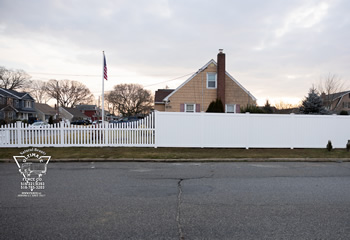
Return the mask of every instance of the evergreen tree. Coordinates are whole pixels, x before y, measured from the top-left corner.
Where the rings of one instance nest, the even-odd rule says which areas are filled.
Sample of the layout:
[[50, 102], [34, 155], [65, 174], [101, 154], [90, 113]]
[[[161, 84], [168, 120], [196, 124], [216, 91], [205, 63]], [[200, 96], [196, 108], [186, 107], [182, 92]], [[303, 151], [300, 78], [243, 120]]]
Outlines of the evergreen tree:
[[220, 99], [216, 99], [216, 101], [212, 101], [208, 107], [207, 111], [206, 112], [222, 113], [226, 112], [225, 111], [222, 101]]
[[263, 111], [268, 114], [274, 113], [273, 112], [273, 110], [269, 102], [269, 100], [266, 100], [265, 106], [263, 107]]
[[303, 100], [301, 107], [299, 109], [301, 114], [326, 114], [328, 113], [323, 104], [322, 98], [318, 95], [317, 90], [313, 87], [312, 87], [309, 92], [307, 97]]

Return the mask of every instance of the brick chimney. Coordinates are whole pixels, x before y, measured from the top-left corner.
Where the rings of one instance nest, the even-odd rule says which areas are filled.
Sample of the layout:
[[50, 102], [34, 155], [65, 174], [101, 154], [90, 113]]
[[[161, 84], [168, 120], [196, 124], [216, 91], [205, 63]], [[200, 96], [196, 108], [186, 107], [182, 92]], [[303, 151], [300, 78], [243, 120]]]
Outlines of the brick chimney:
[[223, 53], [223, 49], [219, 49], [219, 52], [217, 56], [217, 98], [221, 100], [225, 108], [225, 71], [226, 73], [225, 66], [225, 54]]

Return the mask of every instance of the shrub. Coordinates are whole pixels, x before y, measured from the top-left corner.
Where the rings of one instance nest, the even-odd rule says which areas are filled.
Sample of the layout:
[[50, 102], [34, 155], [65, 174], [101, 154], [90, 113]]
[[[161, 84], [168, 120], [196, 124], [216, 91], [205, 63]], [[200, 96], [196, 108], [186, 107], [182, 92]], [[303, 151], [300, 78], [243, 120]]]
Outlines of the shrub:
[[50, 116], [48, 122], [49, 124], [53, 124], [54, 123], [53, 118], [54, 117]]
[[349, 153], [350, 149], [350, 141], [349, 139], [347, 145], [346, 143], [346, 148]]
[[341, 115], [349, 115], [349, 113], [347, 111], [343, 110], [338, 114]]
[[327, 150], [330, 151], [333, 149], [332, 142], [329, 140], [326, 147], [327, 147]]
[[8, 124], [6, 123], [8, 122], [4, 119], [0, 119], [0, 126]]
[[264, 111], [260, 108], [254, 105], [248, 105], [245, 107], [241, 108], [241, 113], [247, 113], [245, 112], [254, 113], [264, 113]]

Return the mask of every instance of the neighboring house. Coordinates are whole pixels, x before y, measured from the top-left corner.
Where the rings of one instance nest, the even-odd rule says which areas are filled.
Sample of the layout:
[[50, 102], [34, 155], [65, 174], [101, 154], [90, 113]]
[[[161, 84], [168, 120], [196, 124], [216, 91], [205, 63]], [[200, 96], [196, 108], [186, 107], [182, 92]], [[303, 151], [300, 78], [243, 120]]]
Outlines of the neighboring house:
[[35, 106], [36, 111], [37, 115], [37, 119], [46, 122], [48, 122], [50, 117], [52, 117], [54, 119], [57, 115], [57, 111], [53, 108], [51, 107], [47, 104], [36, 103]]
[[89, 117], [89, 120], [93, 121], [97, 120], [101, 118], [101, 113], [102, 111], [95, 105], [79, 105], [75, 107], [82, 112], [84, 114]]
[[176, 89], [158, 89], [155, 93], [155, 98], [154, 102], [155, 106], [155, 110], [160, 111], [165, 111], [165, 105], [164, 99]]
[[321, 97], [325, 106], [327, 110], [331, 111], [333, 113], [339, 113], [342, 111], [348, 111], [346, 112], [350, 113], [350, 91], [343, 91], [345, 92], [341, 92], [333, 94], [327, 95], [323, 93], [322, 92]]
[[31, 97], [29, 93], [23, 92], [17, 92], [17, 91], [0, 88], [0, 119], [5, 119], [3, 120], [9, 121], [17, 119], [23, 120], [27, 120], [30, 118], [35, 116], [36, 112], [34, 107], [35, 103], [34, 99]]
[[217, 56], [217, 63], [212, 59], [182, 84], [174, 90], [168, 89], [159, 89], [155, 94], [155, 110], [171, 112], [205, 112], [211, 102], [217, 99], [221, 99], [227, 113], [240, 113], [240, 106], [256, 105], [256, 98], [248, 91], [234, 78], [225, 70], [225, 55], [220, 48], [220, 51]]
[[78, 120], [87, 120], [89, 117], [82, 113], [79, 109], [75, 108], [61, 107], [59, 107], [59, 112], [60, 118], [65, 119], [70, 121], [70, 122]]

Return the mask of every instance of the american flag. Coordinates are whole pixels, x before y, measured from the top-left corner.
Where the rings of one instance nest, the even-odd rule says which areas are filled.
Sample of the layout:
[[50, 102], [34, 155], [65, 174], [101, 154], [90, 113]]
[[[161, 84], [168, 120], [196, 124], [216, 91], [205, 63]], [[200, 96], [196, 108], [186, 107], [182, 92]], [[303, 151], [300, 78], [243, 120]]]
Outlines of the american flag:
[[104, 54], [103, 52], [104, 62], [104, 79], [107, 80], [108, 80], [107, 72], [107, 68], [106, 59]]

